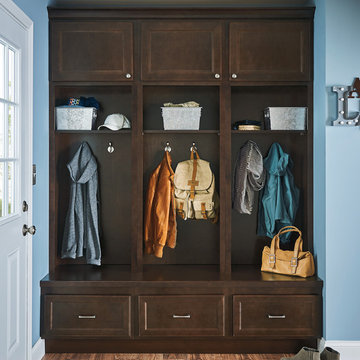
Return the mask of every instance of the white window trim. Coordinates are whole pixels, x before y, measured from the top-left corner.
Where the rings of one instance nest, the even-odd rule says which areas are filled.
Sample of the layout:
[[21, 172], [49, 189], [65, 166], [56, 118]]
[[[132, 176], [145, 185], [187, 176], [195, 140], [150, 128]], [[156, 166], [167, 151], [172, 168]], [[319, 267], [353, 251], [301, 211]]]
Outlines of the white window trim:
[[6, 12], [16, 21], [26, 30], [29, 30], [31, 33], [31, 40], [33, 40], [33, 23], [31, 19], [11, 0], [0, 0], [0, 5], [2, 9]]

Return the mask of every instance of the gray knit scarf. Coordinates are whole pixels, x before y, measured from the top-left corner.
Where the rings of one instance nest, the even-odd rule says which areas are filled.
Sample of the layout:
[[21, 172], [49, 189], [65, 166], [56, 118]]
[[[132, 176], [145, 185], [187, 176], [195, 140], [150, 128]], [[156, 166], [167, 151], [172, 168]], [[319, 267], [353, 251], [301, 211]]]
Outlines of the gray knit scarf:
[[242, 146], [239, 152], [235, 167], [234, 176], [232, 200], [233, 202], [233, 208], [241, 214], [251, 214], [253, 209], [254, 197], [254, 191], [260, 191], [263, 187], [265, 183], [265, 172], [263, 166], [263, 157], [256, 143], [250, 140]]

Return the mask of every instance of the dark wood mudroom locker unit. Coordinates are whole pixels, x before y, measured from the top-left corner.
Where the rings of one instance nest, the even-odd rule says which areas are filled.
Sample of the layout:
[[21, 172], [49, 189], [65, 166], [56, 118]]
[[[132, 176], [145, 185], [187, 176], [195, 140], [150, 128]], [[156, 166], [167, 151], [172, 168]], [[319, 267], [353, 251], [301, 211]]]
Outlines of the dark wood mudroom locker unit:
[[[42, 336], [46, 341], [46, 352], [166, 352], [249, 353], [294, 352], [304, 345], [316, 346], [316, 339], [322, 336], [322, 281], [316, 276], [304, 279], [260, 272], [261, 251], [271, 240], [257, 236], [257, 198], [253, 215], [241, 215], [232, 210], [231, 191], [234, 166], [239, 149], [247, 140], [255, 140], [265, 157], [272, 143], [278, 142], [294, 161], [293, 175], [301, 194], [296, 224], [303, 232], [305, 249], [313, 251], [313, 8], [157, 8], [79, 9], [49, 9], [50, 32], [50, 273], [41, 281], [42, 299]], [[165, 248], [162, 260], [145, 254], [143, 239], [144, 202], [149, 175], [161, 160], [167, 140], [172, 148], [173, 169], [178, 162], [189, 158], [191, 143], [196, 142], [200, 156], [211, 163], [220, 197], [220, 218], [217, 225], [205, 220], [179, 221], [176, 249]], [[102, 266], [85, 265], [84, 259], [61, 259], [60, 250], [69, 198], [70, 180], [66, 166], [83, 140], [89, 144], [98, 162], [101, 205], [101, 228]], [[60, 131], [55, 128], [54, 109], [69, 98], [94, 96], [101, 103], [96, 126], [102, 124], [108, 114], [121, 113], [131, 120], [131, 130]], [[289, 106], [308, 107], [308, 127], [301, 131], [233, 131], [231, 124], [241, 119], [263, 120], [263, 110], [269, 106]], [[203, 106], [199, 131], [164, 131], [160, 107], [166, 102], [180, 103], [192, 100]], [[116, 150], [111, 154], [106, 150], [110, 141]]]

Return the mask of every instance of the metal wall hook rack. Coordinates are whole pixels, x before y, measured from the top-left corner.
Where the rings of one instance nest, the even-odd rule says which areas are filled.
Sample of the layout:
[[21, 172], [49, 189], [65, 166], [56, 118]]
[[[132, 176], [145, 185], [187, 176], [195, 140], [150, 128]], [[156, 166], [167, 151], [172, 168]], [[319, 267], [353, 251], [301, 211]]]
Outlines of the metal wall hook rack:
[[164, 149], [165, 151], [170, 152], [171, 152], [170, 142], [168, 141], [167, 140], [166, 145]]
[[110, 154], [114, 152], [115, 150], [111, 141], [109, 141], [107, 150]]

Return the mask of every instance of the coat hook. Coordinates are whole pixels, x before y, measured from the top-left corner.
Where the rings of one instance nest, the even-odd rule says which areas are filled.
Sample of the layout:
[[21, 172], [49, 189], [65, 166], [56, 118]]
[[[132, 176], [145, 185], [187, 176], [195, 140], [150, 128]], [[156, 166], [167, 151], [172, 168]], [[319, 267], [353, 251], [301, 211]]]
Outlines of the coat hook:
[[115, 149], [114, 148], [111, 141], [110, 143], [109, 141], [107, 150], [110, 154], [114, 152]]
[[196, 144], [197, 143], [193, 142], [191, 147], [190, 148], [191, 153], [192, 152], [196, 152], [197, 150]]
[[168, 141], [167, 140], [166, 145], [164, 149], [165, 151], [170, 152], [171, 152], [170, 142]]

